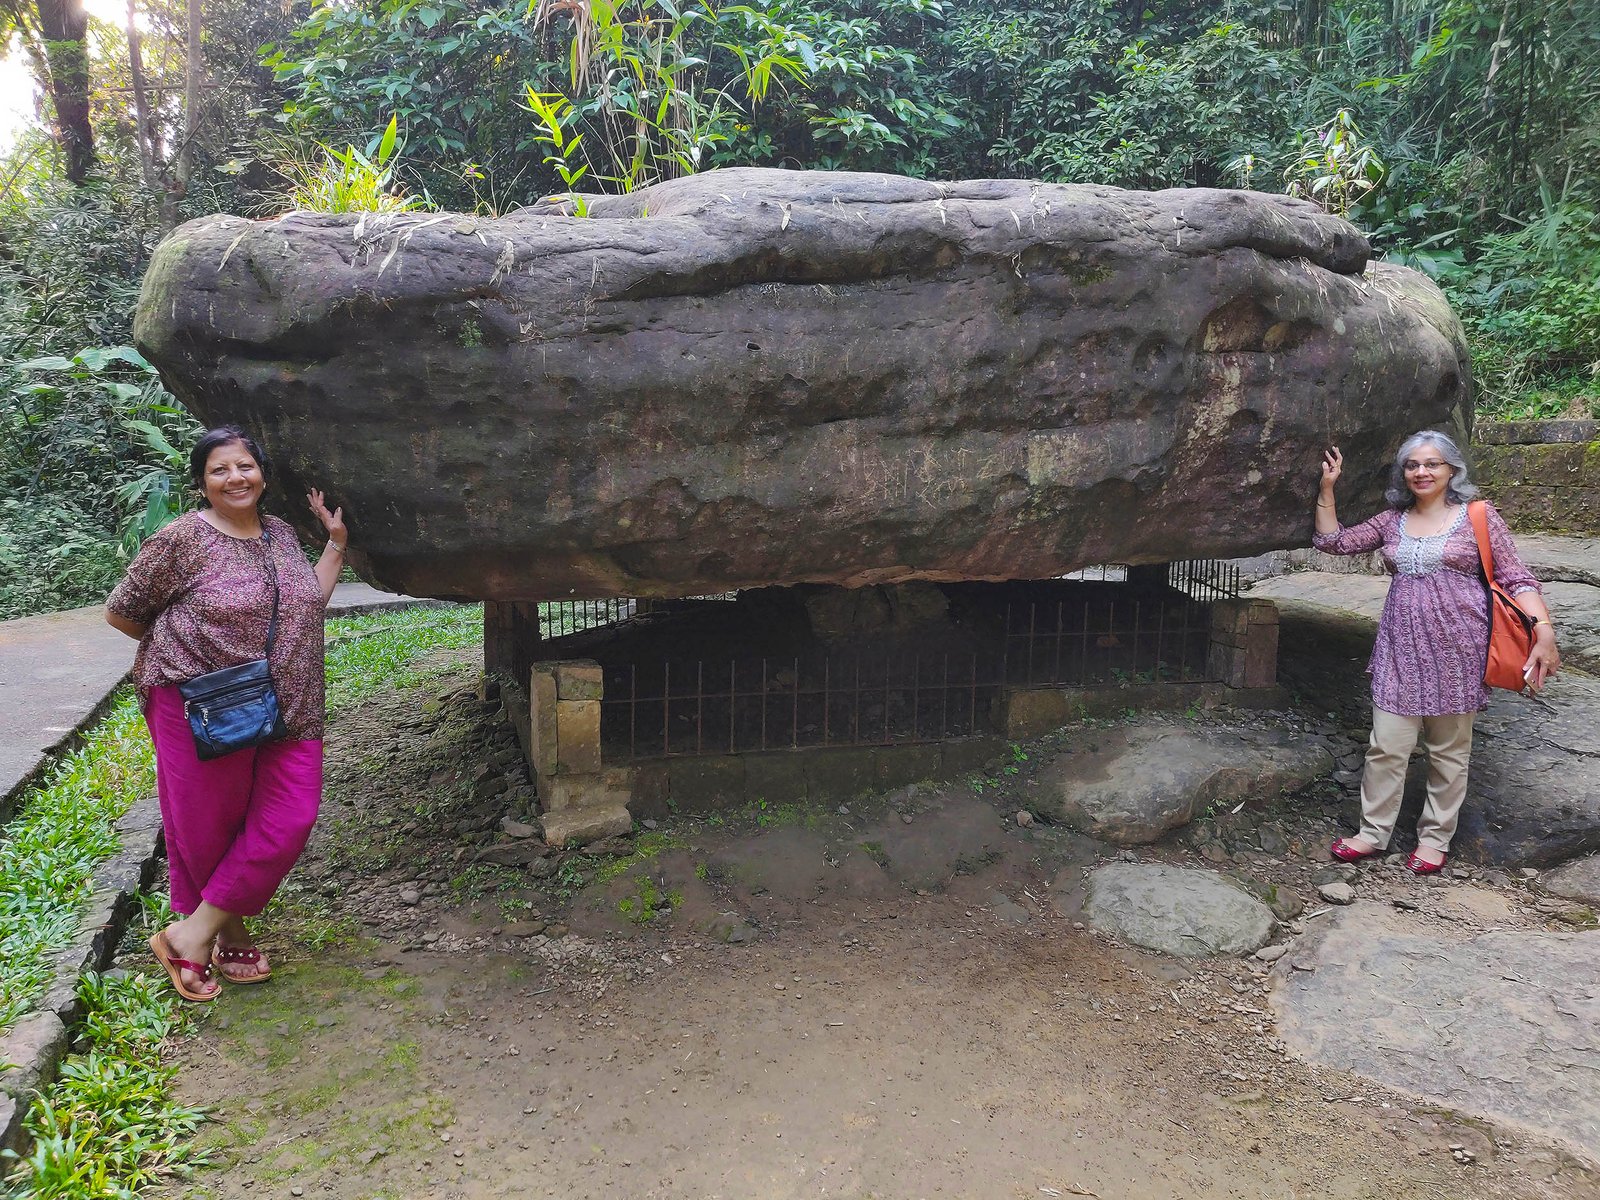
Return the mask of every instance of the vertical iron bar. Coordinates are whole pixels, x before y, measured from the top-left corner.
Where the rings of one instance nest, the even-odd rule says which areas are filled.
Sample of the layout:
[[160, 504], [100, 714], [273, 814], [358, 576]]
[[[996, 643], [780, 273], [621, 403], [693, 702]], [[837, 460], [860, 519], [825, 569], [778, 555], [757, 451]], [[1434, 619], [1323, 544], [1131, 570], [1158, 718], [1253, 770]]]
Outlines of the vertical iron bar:
[[1002, 651], [1001, 674], [1002, 682], [1006, 684], [1010, 683], [1009, 666], [1009, 654], [1012, 636], [1011, 605], [1008, 600], [1005, 610], [1005, 632], [1002, 641]]
[[913, 712], [912, 737], [913, 741], [920, 740], [920, 650], [914, 660], [914, 675], [912, 691], [913, 695]]
[[949, 697], [949, 656], [947, 652], [944, 657], [943, 674], [943, 685], [941, 689], [941, 721], [940, 736], [941, 740], [949, 735], [948, 701]]
[[1089, 639], [1090, 613], [1090, 603], [1087, 598], [1084, 600], [1082, 630], [1080, 637], [1080, 666], [1078, 674], [1078, 686], [1086, 686], [1088, 682], [1087, 669], [1087, 651]]
[[831, 671], [831, 652], [824, 657], [823, 722], [823, 744], [826, 748], [830, 743]]
[[1061, 652], [1063, 636], [1063, 602], [1058, 599], [1055, 638], [1055, 648], [1051, 683], [1059, 685], [1061, 681]]
[[[1108, 665], [1112, 660], [1114, 650], [1119, 640], [1116, 635], [1115, 600], [1109, 602], [1108, 613], [1108, 632], [1107, 640], [1110, 644], [1106, 647], [1108, 651], [1107, 660]], [[1102, 677], [1102, 682], [1106, 681]]]
[[1158, 619], [1156, 663], [1156, 670], [1158, 674], [1164, 663], [1164, 648], [1165, 614], [1167, 599], [1163, 597], [1158, 608]]
[[890, 738], [890, 676], [891, 672], [890, 651], [883, 651], [883, 741], [887, 745]]
[[1132, 668], [1135, 682], [1138, 678], [1139, 668], [1139, 656], [1141, 609], [1141, 601], [1134, 599], [1134, 616], [1132, 662]]
[[1181, 655], [1180, 668], [1181, 676], [1187, 681], [1189, 677], [1189, 643], [1193, 635], [1192, 624], [1192, 601], [1186, 597], [1184, 603], [1183, 631], [1181, 641]]
[[1036, 642], [1036, 603], [1030, 601], [1030, 615], [1028, 635], [1028, 658], [1027, 683], [1029, 687], [1034, 685], [1034, 662]]
[[859, 656], [855, 658], [854, 669], [854, 678], [851, 744], [859, 744], [860, 740], [860, 660]]
[[[969, 680], [969, 734], [975, 736], [977, 732], [976, 713], [977, 661], [976, 653], [974, 652], [971, 663], [971, 672]], [[1030, 680], [1031, 678], [1031, 665], [1030, 667]]]

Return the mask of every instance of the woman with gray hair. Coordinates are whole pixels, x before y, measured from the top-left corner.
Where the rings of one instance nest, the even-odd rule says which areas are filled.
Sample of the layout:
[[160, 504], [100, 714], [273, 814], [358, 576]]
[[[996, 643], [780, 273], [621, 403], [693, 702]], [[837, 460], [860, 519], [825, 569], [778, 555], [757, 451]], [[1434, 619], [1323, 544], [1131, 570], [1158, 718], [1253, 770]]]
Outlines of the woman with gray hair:
[[[1330, 848], [1334, 858], [1351, 863], [1386, 851], [1400, 810], [1408, 760], [1420, 735], [1430, 757], [1426, 803], [1417, 827], [1418, 846], [1405, 863], [1416, 874], [1433, 874], [1444, 866], [1465, 795], [1474, 716], [1488, 701], [1484, 680], [1489, 632], [1487, 593], [1467, 504], [1477, 493], [1461, 450], [1447, 434], [1427, 429], [1406, 438], [1396, 455], [1386, 496], [1391, 506], [1358, 526], [1339, 525], [1333, 491], [1343, 471], [1340, 450], [1333, 446], [1324, 454], [1313, 545], [1325, 553], [1351, 555], [1380, 550], [1392, 578], [1368, 669], [1372, 681], [1373, 725], [1361, 785], [1361, 829], [1356, 836], [1337, 839]], [[1496, 580], [1536, 621], [1534, 647], [1523, 671], [1529, 687], [1537, 692], [1560, 667], [1554, 632], [1539, 584], [1520, 559], [1508, 529], [1492, 505], [1484, 504]]]

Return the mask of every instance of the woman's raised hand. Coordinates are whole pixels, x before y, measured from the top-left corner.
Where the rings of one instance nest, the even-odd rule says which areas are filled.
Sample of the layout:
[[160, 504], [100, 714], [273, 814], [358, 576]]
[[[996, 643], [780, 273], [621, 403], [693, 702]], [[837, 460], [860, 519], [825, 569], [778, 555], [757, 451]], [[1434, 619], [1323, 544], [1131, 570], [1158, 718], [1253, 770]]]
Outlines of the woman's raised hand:
[[1322, 464], [1321, 488], [1324, 493], [1330, 493], [1342, 474], [1342, 455], [1337, 446], [1331, 446], [1324, 454]]
[[346, 546], [348, 535], [342, 516], [342, 506], [330, 512], [326, 506], [323, 493], [318, 489], [311, 489], [307, 494], [308, 502], [314, 514], [324, 526], [330, 540], [341, 550]]

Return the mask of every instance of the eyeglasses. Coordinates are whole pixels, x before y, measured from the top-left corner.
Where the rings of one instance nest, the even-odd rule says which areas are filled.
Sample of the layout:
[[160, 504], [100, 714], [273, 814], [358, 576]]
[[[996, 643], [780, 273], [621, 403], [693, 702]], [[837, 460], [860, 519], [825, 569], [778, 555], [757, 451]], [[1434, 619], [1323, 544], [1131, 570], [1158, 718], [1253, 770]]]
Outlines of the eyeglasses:
[[1409, 474], [1424, 470], [1434, 473], [1451, 465], [1441, 460], [1429, 460], [1420, 462], [1415, 460], [1405, 460], [1402, 465], [1403, 472]]

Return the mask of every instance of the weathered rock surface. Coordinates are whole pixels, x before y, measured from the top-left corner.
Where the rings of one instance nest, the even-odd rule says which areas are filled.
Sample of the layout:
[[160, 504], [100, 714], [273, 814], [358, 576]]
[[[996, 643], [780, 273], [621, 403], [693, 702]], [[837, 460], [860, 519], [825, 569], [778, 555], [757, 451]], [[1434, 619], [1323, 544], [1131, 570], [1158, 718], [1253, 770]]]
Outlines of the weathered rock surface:
[[1275, 931], [1275, 921], [1268, 907], [1216, 873], [1156, 864], [1110, 863], [1091, 873], [1085, 912], [1094, 927], [1136, 945], [1177, 956], [1188, 957], [1251, 953], [1265, 944]]
[[[1401, 435], [1419, 427], [1464, 425], [1469, 385], [1462, 331], [1437, 288], [1418, 273], [1377, 263], [1357, 230], [1308, 202], [1214, 189], [1139, 193], [1102, 187], [987, 180], [937, 184], [889, 175], [723, 170], [593, 202], [590, 220], [539, 205], [496, 220], [445, 214], [207, 218], [183, 225], [159, 248], [146, 279], [134, 336], [170, 386], [205, 422], [242, 421], [276, 454], [281, 497], [318, 485], [346, 507], [354, 564], [366, 577], [408, 594], [505, 600], [608, 595], [673, 596], [771, 583], [845, 584], [1048, 577], [1087, 563], [1251, 554], [1307, 540], [1306, 484], [1330, 438], [1355, 462], [1381, 462]], [[1351, 511], [1377, 505], [1379, 472], [1349, 477]], [[282, 509], [309, 525], [296, 498]]]
[[1540, 881], [1545, 889], [1554, 895], [1600, 906], [1600, 853], [1564, 865], [1544, 874]]
[[[1500, 865], [1547, 867], [1600, 849], [1600, 735], [1595, 731], [1594, 714], [1600, 711], [1600, 680], [1565, 672], [1546, 687], [1544, 706], [1505, 692], [1494, 692], [1487, 710], [1475, 722], [1468, 797], [1452, 847], [1470, 860]], [[1401, 821], [1410, 821], [1420, 809], [1425, 789], [1425, 773], [1415, 761], [1407, 783], [1407, 801]]]
[[1519, 1122], [1572, 1144], [1591, 1157], [1600, 1156], [1600, 1048], [1594, 1035], [1600, 1024], [1600, 943], [1598, 934], [1495, 933], [1453, 942], [1414, 933], [1385, 905], [1360, 903], [1332, 917], [1334, 924], [1318, 947], [1297, 951], [1297, 960], [1310, 959], [1316, 970], [1291, 972], [1273, 995], [1280, 1037], [1302, 1055], [1478, 1116]]
[[1157, 720], [1078, 735], [1081, 745], [1060, 753], [1040, 768], [1036, 810], [1096, 838], [1124, 846], [1152, 842], [1217, 804], [1234, 805], [1254, 799], [1275, 799], [1333, 770], [1335, 764], [1326, 746], [1270, 731], [1191, 728]]

